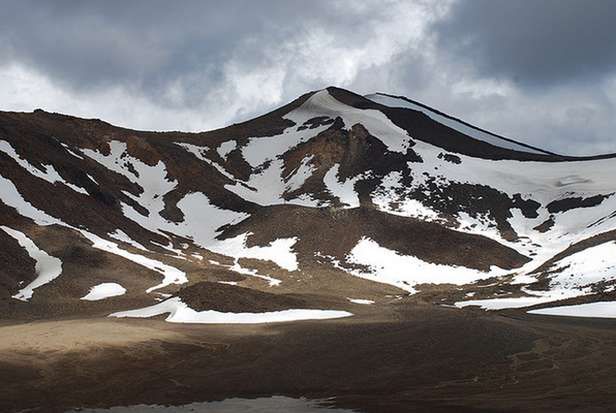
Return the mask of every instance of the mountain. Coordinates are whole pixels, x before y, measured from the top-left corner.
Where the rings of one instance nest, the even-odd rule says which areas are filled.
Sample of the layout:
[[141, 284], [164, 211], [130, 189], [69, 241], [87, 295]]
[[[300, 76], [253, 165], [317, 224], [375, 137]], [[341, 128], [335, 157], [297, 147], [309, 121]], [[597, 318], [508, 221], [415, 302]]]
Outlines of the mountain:
[[0, 312], [10, 319], [86, 316], [147, 317], [168, 313], [167, 321], [215, 323], [277, 321], [352, 316], [376, 306], [407, 302], [493, 309], [515, 308], [557, 314], [559, 305], [569, 315], [616, 316], [616, 234], [616, 156], [581, 157], [562, 156], [485, 131], [410, 99], [380, 93], [364, 96], [334, 87], [308, 93], [272, 112], [246, 122], [203, 133], [143, 132], [113, 126], [108, 123], [37, 111], [30, 113], [0, 112], [0, 281]]

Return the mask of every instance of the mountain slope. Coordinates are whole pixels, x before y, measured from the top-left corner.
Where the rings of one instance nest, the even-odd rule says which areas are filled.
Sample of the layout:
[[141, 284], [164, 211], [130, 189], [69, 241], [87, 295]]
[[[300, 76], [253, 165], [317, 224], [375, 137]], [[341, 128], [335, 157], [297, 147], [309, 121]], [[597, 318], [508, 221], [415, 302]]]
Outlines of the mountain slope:
[[[363, 97], [335, 87], [307, 94], [264, 116], [218, 130], [194, 134], [176, 132], [154, 133], [117, 128], [104, 122], [46, 113], [0, 113], [0, 235], [5, 265], [0, 271], [0, 304], [7, 317], [46, 317], [77, 314], [107, 314], [147, 307], [167, 299], [163, 312], [189, 314], [200, 313], [177, 297], [198, 297], [211, 281], [236, 285], [221, 291], [229, 300], [249, 303], [241, 311], [263, 313], [268, 294], [244, 300], [245, 287], [281, 296], [291, 311], [294, 302], [305, 310], [364, 311], [348, 298], [375, 301], [379, 306], [411, 294], [409, 300], [500, 308], [533, 305], [567, 299], [564, 303], [611, 299], [616, 285], [616, 194], [614, 157], [575, 158], [555, 154], [486, 132], [409, 99], [380, 94]], [[84, 299], [92, 289], [110, 292], [93, 301]]]

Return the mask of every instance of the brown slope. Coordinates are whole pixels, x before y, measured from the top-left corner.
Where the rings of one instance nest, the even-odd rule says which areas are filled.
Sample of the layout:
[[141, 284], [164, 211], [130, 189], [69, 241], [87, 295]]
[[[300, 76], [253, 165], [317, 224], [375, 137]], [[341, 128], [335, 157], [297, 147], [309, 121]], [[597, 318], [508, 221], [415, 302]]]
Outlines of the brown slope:
[[428, 262], [447, 265], [459, 265], [486, 271], [493, 265], [508, 269], [516, 268], [527, 262], [528, 258], [507, 247], [484, 237], [451, 230], [438, 224], [384, 213], [371, 208], [362, 207], [353, 209], [318, 209], [287, 205], [263, 208], [249, 218], [223, 232], [221, 238], [231, 237], [246, 232], [254, 232], [247, 241], [253, 245], [264, 245], [278, 238], [298, 236], [298, 241], [294, 248], [299, 254], [300, 260], [314, 261], [314, 253], [318, 251], [326, 255], [330, 255], [342, 260], [362, 237], [369, 237], [384, 247], [395, 250], [402, 254], [411, 255]]
[[181, 289], [177, 295], [191, 308], [197, 311], [203, 311], [210, 310], [222, 312], [226, 312], [241, 313], [245, 312], [256, 313], [279, 311], [290, 309], [311, 308], [311, 303], [296, 296], [285, 294], [275, 294], [242, 287], [210, 282], [200, 282]]

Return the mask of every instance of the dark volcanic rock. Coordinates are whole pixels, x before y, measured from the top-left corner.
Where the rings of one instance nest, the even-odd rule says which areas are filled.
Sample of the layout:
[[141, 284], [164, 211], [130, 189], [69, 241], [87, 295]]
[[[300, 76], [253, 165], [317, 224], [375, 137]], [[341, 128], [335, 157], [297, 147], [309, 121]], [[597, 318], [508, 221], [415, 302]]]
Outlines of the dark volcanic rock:
[[578, 208], [587, 208], [599, 205], [607, 198], [613, 195], [613, 193], [606, 195], [598, 195], [591, 197], [587, 198], [577, 197], [566, 198], [554, 201], [553, 201], [547, 205], [547, 210], [551, 213], [567, 212], [566, 211]]

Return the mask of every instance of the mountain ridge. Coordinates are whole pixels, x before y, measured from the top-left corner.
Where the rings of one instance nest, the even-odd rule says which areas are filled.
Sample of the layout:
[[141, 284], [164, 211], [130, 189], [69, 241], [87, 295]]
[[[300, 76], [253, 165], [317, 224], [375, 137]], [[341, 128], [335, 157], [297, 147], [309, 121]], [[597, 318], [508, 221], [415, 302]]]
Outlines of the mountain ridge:
[[233, 127], [242, 126], [266, 117], [291, 110], [316, 93], [325, 90], [340, 90], [344, 93], [356, 95], [358, 97], [370, 100], [368, 96], [379, 95], [404, 100], [438, 114], [477, 130], [531, 149], [543, 152], [548, 155], [556, 156], [564, 161], [578, 161], [602, 159], [616, 157], [616, 153], [606, 153], [580, 156], [559, 154], [498, 134], [450, 115], [429, 105], [402, 95], [395, 95], [383, 92], [376, 92], [363, 96], [336, 86], [329, 86], [322, 89], [307, 92], [288, 103], [273, 109], [273, 110], [257, 117], [232, 123], [228, 125], [217, 128], [199, 131], [184, 131], [180, 129], [174, 130], [146, 130], [134, 129], [127, 126], [120, 126], [106, 121], [99, 118], [84, 118], [66, 113], [58, 112], [52, 112], [38, 108], [31, 111], [4, 111], [0, 110], [0, 114], [9, 115], [26, 115], [43, 114], [64, 117], [68, 120], [74, 120], [100, 122], [107, 126], [128, 131], [146, 134], [150, 133], [155, 134], [179, 134], [200, 136], [206, 134], [212, 134]]

